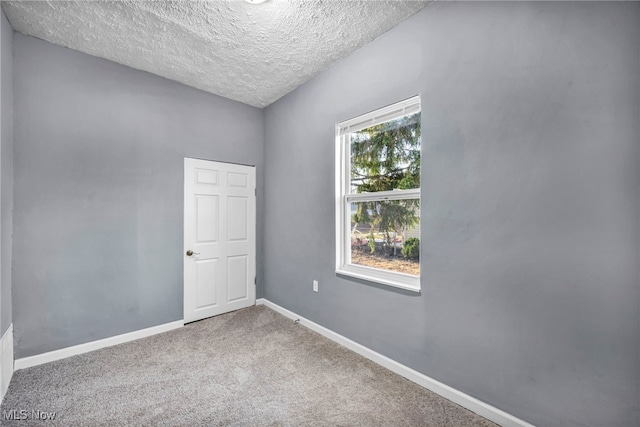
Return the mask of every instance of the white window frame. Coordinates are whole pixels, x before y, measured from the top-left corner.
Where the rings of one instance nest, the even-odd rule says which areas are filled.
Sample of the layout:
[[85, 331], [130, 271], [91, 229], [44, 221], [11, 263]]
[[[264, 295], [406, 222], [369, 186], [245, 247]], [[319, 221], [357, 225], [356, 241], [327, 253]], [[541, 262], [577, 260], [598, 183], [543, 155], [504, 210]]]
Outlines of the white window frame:
[[412, 291], [420, 292], [420, 276], [412, 275], [364, 266], [351, 264], [351, 215], [350, 206], [352, 202], [411, 199], [420, 199], [420, 188], [414, 189], [386, 191], [371, 193], [350, 193], [350, 151], [349, 134], [390, 120], [421, 111], [420, 95], [408, 99], [351, 119], [336, 124], [336, 181], [336, 273], [368, 281]]

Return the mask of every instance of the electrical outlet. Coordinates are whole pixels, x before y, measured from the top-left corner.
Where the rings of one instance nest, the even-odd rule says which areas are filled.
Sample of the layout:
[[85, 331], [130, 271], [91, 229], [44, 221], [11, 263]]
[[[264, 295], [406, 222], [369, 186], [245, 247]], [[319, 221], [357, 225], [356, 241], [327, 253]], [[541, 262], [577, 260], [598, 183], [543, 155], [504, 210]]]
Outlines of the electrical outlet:
[[317, 280], [313, 280], [313, 290], [314, 292], [318, 292], [318, 282]]

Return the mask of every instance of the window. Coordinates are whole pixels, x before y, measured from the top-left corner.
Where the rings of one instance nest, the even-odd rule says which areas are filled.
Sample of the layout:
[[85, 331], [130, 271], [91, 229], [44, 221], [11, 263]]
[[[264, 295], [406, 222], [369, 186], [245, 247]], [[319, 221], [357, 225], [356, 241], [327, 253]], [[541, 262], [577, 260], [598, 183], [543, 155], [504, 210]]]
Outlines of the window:
[[338, 124], [336, 131], [336, 273], [415, 291], [420, 291], [419, 237], [420, 221], [420, 98], [417, 96]]

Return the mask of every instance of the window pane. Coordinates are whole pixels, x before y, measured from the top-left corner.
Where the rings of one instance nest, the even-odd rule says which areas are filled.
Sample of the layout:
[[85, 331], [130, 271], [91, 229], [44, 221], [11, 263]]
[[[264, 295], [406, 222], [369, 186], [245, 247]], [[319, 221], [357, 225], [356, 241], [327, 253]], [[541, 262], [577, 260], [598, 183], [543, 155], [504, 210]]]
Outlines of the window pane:
[[350, 172], [350, 193], [358, 193], [420, 188], [420, 112], [395, 119], [348, 134], [350, 146], [351, 165]]
[[351, 264], [370, 267], [418, 276], [420, 272], [419, 255], [419, 232], [420, 224], [419, 211], [419, 199], [360, 202], [350, 202], [351, 256]]

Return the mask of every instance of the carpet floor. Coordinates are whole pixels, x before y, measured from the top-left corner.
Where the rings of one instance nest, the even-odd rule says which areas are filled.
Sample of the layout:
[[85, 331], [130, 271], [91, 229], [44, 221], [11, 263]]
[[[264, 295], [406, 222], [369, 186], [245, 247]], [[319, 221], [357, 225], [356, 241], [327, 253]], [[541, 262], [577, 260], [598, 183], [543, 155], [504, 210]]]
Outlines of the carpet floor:
[[[75, 426], [155, 425], [160, 426], [426, 426], [443, 427], [496, 426], [487, 420], [423, 388], [263, 306], [257, 306], [193, 323], [169, 332], [15, 372], [1, 408], [0, 424], [10, 426], [44, 425]], [[37, 420], [52, 412], [56, 414], [53, 420]]]

